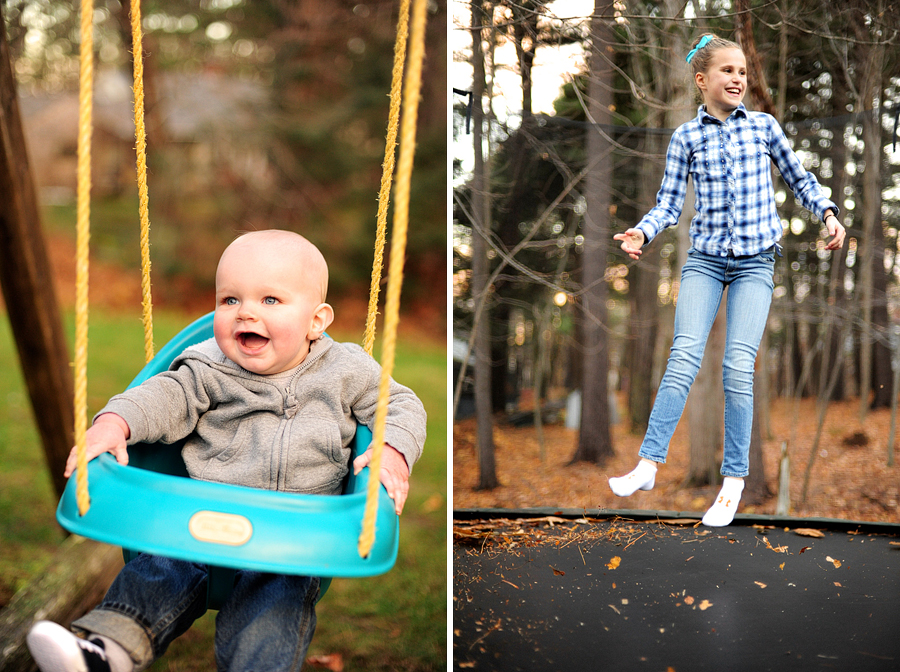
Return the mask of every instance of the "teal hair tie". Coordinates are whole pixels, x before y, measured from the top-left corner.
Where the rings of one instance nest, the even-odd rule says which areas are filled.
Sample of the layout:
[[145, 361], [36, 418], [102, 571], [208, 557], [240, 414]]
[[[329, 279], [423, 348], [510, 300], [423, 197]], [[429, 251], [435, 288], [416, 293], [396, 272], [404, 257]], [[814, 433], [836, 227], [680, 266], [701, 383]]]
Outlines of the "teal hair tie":
[[696, 47], [691, 50], [686, 57], [686, 61], [690, 63], [692, 59], [698, 51], [702, 49], [713, 39], [712, 35], [707, 34], [701, 38], [699, 42]]

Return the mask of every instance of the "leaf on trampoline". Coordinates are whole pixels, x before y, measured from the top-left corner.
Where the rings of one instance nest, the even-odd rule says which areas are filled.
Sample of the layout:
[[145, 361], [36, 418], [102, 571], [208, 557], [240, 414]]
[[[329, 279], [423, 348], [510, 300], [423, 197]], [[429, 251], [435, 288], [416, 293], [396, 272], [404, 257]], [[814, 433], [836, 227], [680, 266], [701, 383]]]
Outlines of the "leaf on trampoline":
[[787, 553], [789, 548], [785, 545], [773, 547], [765, 535], [763, 538], [766, 547], [770, 550], [777, 553]]
[[620, 565], [621, 559], [619, 556], [614, 556], [610, 561], [610, 562], [606, 564], [607, 568], [611, 570], [615, 570]]
[[799, 554], [803, 554], [806, 551], [811, 549], [811, 547], [807, 546], [804, 547], [800, 549]]
[[840, 560], [835, 559], [830, 556], [826, 556], [826, 561], [831, 562], [834, 566], [836, 568], [840, 568], [842, 564]]
[[759, 587], [765, 589], [767, 586], [768, 585], [759, 581], [755, 581], [754, 583], [759, 586]]
[[691, 526], [701, 521], [699, 519], [687, 518], [683, 518], [679, 519], [660, 519], [656, 521], [657, 523], [670, 525], [677, 526]]
[[698, 608], [702, 611], [704, 611], [713, 605], [714, 604], [709, 601], [705, 599], [698, 605]]
[[900, 541], [892, 541], [888, 543], [892, 546], [896, 546], [900, 547]]
[[684, 600], [685, 604], [690, 605], [688, 606], [693, 605], [693, 604], [695, 600], [692, 596], [688, 595], [684, 597]]
[[842, 584], [839, 582], [834, 582], [834, 585], [837, 587], [842, 587]]
[[793, 530], [795, 534], [802, 536], [812, 537], [819, 538], [824, 538], [825, 534], [820, 530], [809, 528], [797, 528]]
[[555, 568], [551, 565], [550, 567], [555, 575], [558, 576], [565, 576], [565, 572], [561, 570], [559, 570]]

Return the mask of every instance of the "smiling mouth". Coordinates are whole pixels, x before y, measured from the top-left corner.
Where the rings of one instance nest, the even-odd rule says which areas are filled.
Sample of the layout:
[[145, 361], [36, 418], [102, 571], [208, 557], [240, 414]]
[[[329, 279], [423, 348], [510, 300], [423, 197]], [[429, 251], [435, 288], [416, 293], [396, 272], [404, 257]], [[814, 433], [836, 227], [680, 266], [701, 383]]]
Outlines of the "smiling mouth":
[[726, 92], [732, 95], [740, 95], [740, 89], [730, 88], [726, 88]]
[[245, 332], [238, 335], [237, 339], [243, 347], [249, 350], [255, 350], [261, 348], [268, 343], [269, 339], [256, 333], [249, 332]]

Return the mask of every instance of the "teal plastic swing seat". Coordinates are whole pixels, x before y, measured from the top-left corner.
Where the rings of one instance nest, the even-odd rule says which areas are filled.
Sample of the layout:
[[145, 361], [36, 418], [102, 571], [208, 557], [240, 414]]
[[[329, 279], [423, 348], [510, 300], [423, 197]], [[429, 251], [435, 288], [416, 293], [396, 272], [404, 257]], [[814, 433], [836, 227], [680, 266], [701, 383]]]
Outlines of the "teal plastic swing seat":
[[[356, 476], [350, 470], [342, 496], [293, 494], [189, 479], [181, 457], [181, 443], [129, 446], [129, 466], [120, 466], [110, 454], [102, 455], [88, 464], [90, 508], [84, 516], [78, 514], [75, 478], [69, 480], [57, 509], [57, 520], [70, 532], [124, 548], [126, 561], [140, 552], [206, 564], [214, 568], [232, 568], [274, 573], [328, 577], [366, 577], [386, 572], [395, 564], [399, 542], [399, 521], [385, 487], [380, 487], [374, 548], [366, 558], [359, 557], [358, 548], [370, 471], [366, 467]], [[186, 348], [212, 337], [212, 312], [193, 322], [167, 344], [131, 383], [130, 388], [167, 369], [176, 356]], [[359, 425], [353, 445], [353, 457], [365, 451], [371, 441], [371, 431]], [[231, 586], [211, 588], [210, 606], [220, 603]]]

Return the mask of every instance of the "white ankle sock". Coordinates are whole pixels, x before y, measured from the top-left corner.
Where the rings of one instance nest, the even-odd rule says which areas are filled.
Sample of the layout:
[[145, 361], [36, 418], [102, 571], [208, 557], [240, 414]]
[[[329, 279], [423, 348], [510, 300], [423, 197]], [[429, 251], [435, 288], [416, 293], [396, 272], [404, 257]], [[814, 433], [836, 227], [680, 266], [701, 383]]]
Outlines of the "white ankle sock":
[[609, 478], [609, 485], [613, 492], [620, 497], [629, 496], [639, 489], [644, 490], [650, 490], [654, 487], [657, 468], [654, 463], [642, 459], [634, 470], [622, 477], [615, 477]]
[[707, 526], [716, 527], [727, 526], [732, 522], [738, 506], [744, 485], [743, 478], [725, 477], [721, 488], [716, 498], [715, 502], [702, 518], [702, 523]]

